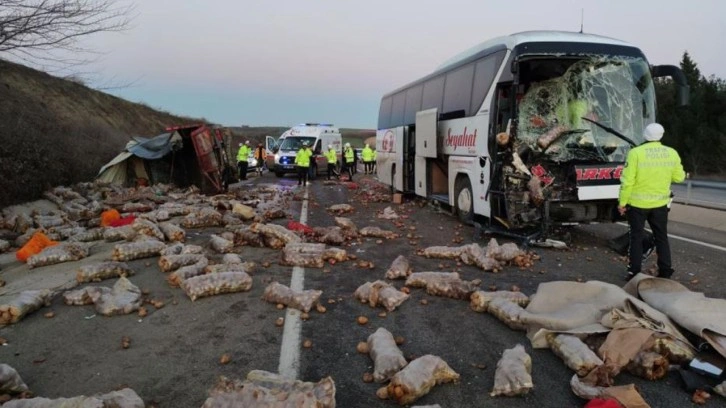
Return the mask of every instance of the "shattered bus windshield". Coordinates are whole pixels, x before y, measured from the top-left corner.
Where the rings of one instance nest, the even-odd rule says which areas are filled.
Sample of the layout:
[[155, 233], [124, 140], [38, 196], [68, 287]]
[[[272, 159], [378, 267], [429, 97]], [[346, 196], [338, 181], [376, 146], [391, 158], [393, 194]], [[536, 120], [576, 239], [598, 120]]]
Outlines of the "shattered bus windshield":
[[643, 59], [634, 57], [614, 57], [596, 56], [583, 59], [561, 58], [540, 58], [521, 61], [520, 82], [525, 85], [518, 107], [517, 139], [534, 152], [538, 152], [554, 162], [579, 161], [622, 162], [631, 146], [629, 140], [639, 145], [642, 141], [642, 129], [655, 120], [654, 88], [648, 65]]

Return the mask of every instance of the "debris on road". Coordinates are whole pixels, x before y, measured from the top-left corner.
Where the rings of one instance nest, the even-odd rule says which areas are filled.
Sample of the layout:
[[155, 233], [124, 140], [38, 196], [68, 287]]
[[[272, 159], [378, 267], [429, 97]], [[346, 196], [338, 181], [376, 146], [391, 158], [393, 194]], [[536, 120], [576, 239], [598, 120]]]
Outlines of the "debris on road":
[[366, 282], [355, 290], [354, 296], [363, 303], [366, 303], [373, 308], [379, 305], [385, 307], [388, 312], [394, 311], [399, 306], [406, 300], [409, 298], [409, 295], [398, 290], [386, 282], [378, 280], [374, 282]]
[[52, 265], [65, 262], [76, 261], [88, 256], [90, 248], [88, 244], [77, 242], [64, 242], [57, 245], [44, 248], [40, 253], [30, 256], [26, 262], [30, 268]]
[[329, 245], [339, 246], [344, 244], [346, 239], [343, 232], [343, 229], [337, 226], [332, 226], [330, 227], [314, 227], [312, 231], [312, 235], [314, 235], [317, 242]]
[[200, 253], [186, 253], [184, 254], [177, 254], [163, 255], [159, 257], [158, 264], [159, 267], [162, 272], [170, 272], [178, 269], [182, 267], [195, 264], [202, 259], [207, 257]]
[[391, 231], [381, 229], [381, 228], [373, 226], [369, 226], [363, 228], [358, 231], [361, 236], [379, 238], [389, 239], [394, 239], [400, 236], [396, 233]]
[[281, 256], [280, 265], [321, 268], [325, 265], [325, 261], [334, 260], [339, 263], [348, 259], [347, 252], [339, 248], [327, 248], [325, 244], [313, 243], [292, 243], [284, 246]]
[[39, 397], [24, 399], [18, 399], [9, 401], [3, 404], [3, 408], [38, 408], [61, 407], [127, 408], [144, 408], [145, 405], [142, 399], [130, 388], [126, 388], [108, 393], [91, 396], [80, 396], [69, 398], [63, 398], [51, 399]]
[[33, 312], [44, 306], [49, 306], [53, 295], [51, 291], [45, 289], [41, 290], [30, 290], [24, 291], [19, 294], [12, 300], [8, 303], [0, 305], [0, 325], [5, 325], [18, 322], [28, 314]]
[[181, 286], [184, 291], [193, 302], [198, 298], [220, 294], [244, 291], [249, 291], [252, 286], [252, 279], [246, 272], [220, 272], [191, 277], [182, 281]]
[[170, 222], [163, 222], [159, 224], [159, 228], [162, 232], [167, 240], [173, 242], [184, 242], [186, 238], [186, 232], [180, 227]]
[[626, 366], [627, 371], [632, 374], [647, 380], [657, 380], [666, 376], [669, 368], [669, 363], [667, 358], [655, 352], [641, 350], [635, 356]]
[[233, 380], [221, 375], [216, 385], [209, 392], [209, 396], [201, 408], [247, 407], [252, 408], [258, 407], [273, 408], [302, 407], [335, 408], [335, 396], [336, 390], [334, 380], [329, 376], [316, 383], [288, 380], [277, 374], [259, 370], [249, 372], [245, 381]]
[[407, 258], [403, 255], [399, 255], [392, 263], [386, 272], [385, 277], [387, 279], [395, 279], [406, 278], [412, 273], [412, 269]]
[[398, 214], [390, 207], [386, 207], [382, 212], [377, 215], [377, 218], [384, 219], [395, 219], [399, 218]]
[[288, 287], [277, 282], [271, 282], [266, 288], [263, 295], [263, 300], [272, 303], [279, 303], [284, 305], [301, 311], [307, 313], [317, 304], [319, 299], [323, 292], [319, 290], [305, 290], [300, 292], [292, 290]]
[[531, 367], [532, 363], [531, 358], [525, 351], [523, 345], [516, 345], [515, 347], [505, 350], [500, 360], [498, 361], [495, 373], [494, 386], [490, 396], [515, 396], [527, 394], [533, 388], [533, 384], [531, 374]]
[[380, 389], [376, 394], [382, 399], [393, 399], [400, 405], [407, 405], [412, 403], [429, 392], [435, 385], [458, 381], [460, 377], [446, 362], [439, 357], [432, 355], [425, 355], [410, 362], [405, 368], [394, 375], [388, 385]]
[[103, 233], [103, 239], [108, 242], [125, 241], [132, 241], [137, 234], [136, 230], [130, 225], [124, 225], [126, 226], [112, 227], [106, 228]]
[[124, 262], [108, 261], [82, 266], [77, 270], [76, 279], [77, 283], [95, 282], [118, 277], [126, 277], [134, 275], [135, 272]]
[[161, 251], [167, 247], [162, 241], [151, 239], [148, 240], [138, 241], [120, 244], [116, 244], [112, 252], [112, 260], [117, 261], [130, 261], [132, 260], [159, 256]]
[[429, 282], [437, 280], [460, 280], [460, 275], [455, 272], [415, 272], [410, 274], [406, 280], [405, 285], [411, 287], [415, 287], [424, 288], [428, 286]]
[[597, 367], [604, 363], [584, 342], [574, 335], [565, 334], [553, 335], [548, 336], [550, 347], [554, 354], [561, 358], [566, 365], [580, 376], [585, 376]]
[[397, 345], [391, 332], [381, 327], [368, 337], [367, 342], [368, 349], [370, 356], [374, 363], [373, 379], [380, 384], [388, 380], [406, 366], [408, 363]]
[[17, 394], [30, 391], [29, 389], [15, 369], [9, 365], [0, 362], [0, 393], [5, 394]]
[[171, 287], [179, 287], [182, 282], [190, 278], [204, 274], [209, 262], [205, 255], [203, 255], [193, 264], [183, 266], [172, 272], [167, 277], [167, 281]]
[[64, 292], [63, 296], [64, 302], [68, 305], [87, 305], [94, 304], [97, 312], [107, 316], [123, 314], [128, 314], [138, 310], [141, 305], [141, 292], [139, 288], [131, 283], [127, 278], [121, 277], [112, 288], [96, 286], [87, 286], [83, 288]]
[[274, 249], [280, 249], [291, 243], [299, 243], [302, 241], [300, 237], [293, 232], [280, 225], [272, 224], [254, 223], [250, 226], [249, 230], [253, 232], [258, 233], [263, 236], [266, 247], [267, 246]]
[[433, 279], [428, 282], [426, 286], [426, 293], [432, 295], [445, 297], [455, 299], [469, 300], [472, 293], [477, 290], [482, 281], [479, 280], [467, 281], [459, 279]]
[[330, 206], [327, 210], [334, 214], [340, 215], [344, 214], [351, 213], [354, 211], [354, 207], [348, 204], [337, 204]]
[[358, 234], [358, 229], [356, 225], [349, 218], [341, 217], [335, 217], [335, 221], [336, 225], [342, 229], [344, 237], [347, 239], [352, 239], [357, 238]]
[[510, 329], [515, 330], [526, 331], [527, 327], [521, 320], [520, 317], [524, 311], [524, 309], [516, 303], [510, 301], [502, 297], [497, 297], [490, 301], [487, 309], [488, 313], [494, 316], [499, 320], [506, 324]]
[[479, 312], [487, 312], [489, 303], [495, 298], [502, 298], [515, 303], [522, 307], [526, 307], [529, 302], [529, 297], [521, 292], [507, 291], [476, 291], [470, 295], [470, 306], [472, 310]]
[[225, 239], [220, 236], [215, 234], [211, 234], [210, 241], [210, 245], [212, 249], [218, 253], [225, 254], [232, 252], [234, 247], [234, 243], [232, 241]]
[[131, 283], [127, 278], [121, 277], [114, 285], [111, 289], [104, 287], [98, 287], [98, 292], [92, 295], [96, 311], [101, 314], [107, 316], [132, 313], [138, 310], [141, 305], [141, 292], [139, 288]]

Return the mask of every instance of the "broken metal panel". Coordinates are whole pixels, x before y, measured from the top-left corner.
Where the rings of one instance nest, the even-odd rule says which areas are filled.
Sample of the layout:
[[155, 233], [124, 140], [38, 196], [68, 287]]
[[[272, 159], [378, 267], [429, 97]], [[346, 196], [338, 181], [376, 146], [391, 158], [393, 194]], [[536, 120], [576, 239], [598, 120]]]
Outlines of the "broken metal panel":
[[[526, 92], [517, 99], [518, 113], [512, 132], [498, 143], [507, 147], [502, 169], [502, 187], [506, 200], [506, 215], [510, 228], [531, 227], [552, 221], [583, 222], [602, 220], [610, 215], [606, 204], [583, 200], [611, 200], [617, 197], [617, 188], [621, 166], [631, 146], [629, 142], [592, 122], [617, 130], [637, 143], [642, 142], [642, 128], [655, 120], [654, 90], [647, 63], [640, 58], [620, 57], [586, 56], [576, 61], [566, 60], [557, 54], [521, 60], [519, 64], [530, 64], [527, 71], [531, 78], [520, 76], [520, 89]], [[577, 191], [595, 185], [599, 186], [598, 195], [591, 191]], [[555, 72], [564, 72], [556, 76], [548, 75]], [[559, 203], [554, 208], [547, 203]]]

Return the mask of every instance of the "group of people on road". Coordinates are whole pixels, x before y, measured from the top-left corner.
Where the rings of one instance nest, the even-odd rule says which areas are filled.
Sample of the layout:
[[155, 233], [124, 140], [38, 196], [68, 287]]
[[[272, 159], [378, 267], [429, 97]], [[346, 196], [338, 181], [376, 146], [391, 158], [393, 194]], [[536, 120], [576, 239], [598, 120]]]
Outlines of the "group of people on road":
[[[341, 159], [341, 163], [340, 172], [338, 169], [338, 154], [333, 145], [328, 145], [327, 150], [323, 155], [327, 161], [327, 179], [330, 180], [334, 177], [340, 179], [341, 174], [347, 174], [349, 181], [352, 181], [357, 163], [355, 151], [349, 143], [345, 143]], [[309, 171], [311, 164], [310, 162], [313, 157], [313, 153], [308, 143], [304, 141], [300, 150], [296, 153], [295, 160], [298, 176], [298, 185], [305, 186], [309, 181]], [[373, 174], [375, 161], [375, 151], [366, 144], [361, 155], [365, 165], [365, 174]]]
[[[249, 170], [249, 160], [250, 156], [253, 151], [250, 145], [250, 141], [248, 140], [243, 143], [240, 143], [236, 158], [239, 172], [239, 180], [247, 180], [247, 174]], [[254, 172], [261, 176], [265, 165], [266, 151], [262, 143], [259, 143], [252, 155], [256, 160], [256, 164]]]

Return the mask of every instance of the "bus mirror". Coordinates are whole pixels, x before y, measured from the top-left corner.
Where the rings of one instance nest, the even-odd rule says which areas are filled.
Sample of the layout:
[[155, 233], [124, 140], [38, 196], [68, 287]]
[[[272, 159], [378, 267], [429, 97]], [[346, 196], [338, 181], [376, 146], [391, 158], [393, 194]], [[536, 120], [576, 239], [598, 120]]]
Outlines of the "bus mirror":
[[516, 60], [513, 60], [511, 64], [511, 65], [510, 69], [512, 74], [516, 74], [518, 71], [518, 64]]
[[686, 106], [689, 104], [690, 96], [690, 89], [685, 76], [679, 67], [671, 65], [659, 65], [657, 66], [652, 66], [651, 71], [652, 77], [656, 78], [663, 77], [671, 77], [674, 82], [678, 87], [678, 106]]
[[481, 156], [480, 158], [479, 156], [479, 162], [481, 168], [485, 167], [487, 159], [487, 157], [485, 156]]

